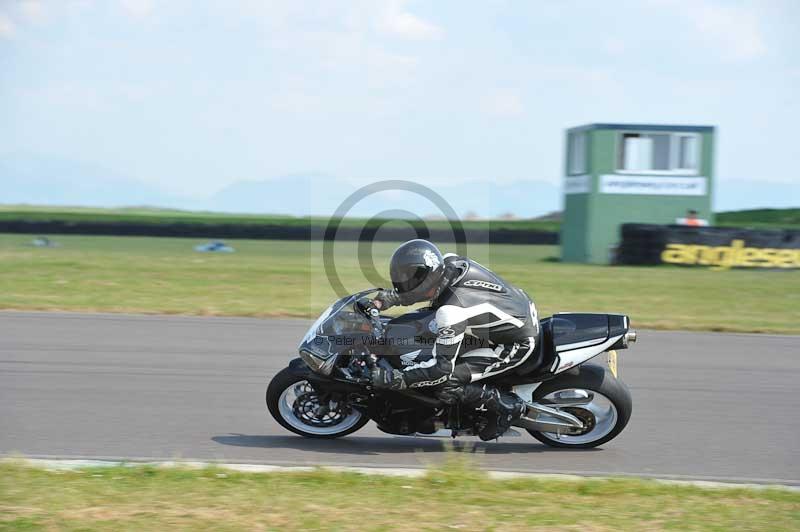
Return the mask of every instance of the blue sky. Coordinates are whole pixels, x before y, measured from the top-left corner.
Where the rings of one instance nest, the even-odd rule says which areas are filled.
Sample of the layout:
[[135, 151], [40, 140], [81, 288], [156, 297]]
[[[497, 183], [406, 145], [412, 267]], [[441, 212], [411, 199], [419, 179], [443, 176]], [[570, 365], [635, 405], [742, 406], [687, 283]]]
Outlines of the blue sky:
[[782, 184], [783, 192], [800, 181], [797, 173], [800, 72], [800, 1], [648, 0], [624, 2], [296, 1], [108, 0], [0, 1], [0, 153], [74, 160], [146, 183], [173, 196], [204, 198], [237, 181], [274, 179], [295, 174], [326, 174], [356, 185], [379, 179], [410, 179], [430, 184], [542, 181], [557, 185], [562, 177], [563, 129], [588, 122], [625, 122], [706, 124], [718, 126], [717, 176], [721, 183], [739, 180]]

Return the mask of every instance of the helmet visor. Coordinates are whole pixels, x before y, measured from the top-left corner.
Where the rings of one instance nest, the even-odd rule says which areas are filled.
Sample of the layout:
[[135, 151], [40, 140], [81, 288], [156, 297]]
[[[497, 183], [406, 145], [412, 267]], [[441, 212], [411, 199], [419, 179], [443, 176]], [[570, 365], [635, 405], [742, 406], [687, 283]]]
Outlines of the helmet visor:
[[431, 268], [426, 266], [418, 266], [411, 271], [409, 277], [399, 280], [393, 280], [393, 285], [397, 292], [401, 294], [409, 292], [420, 286], [424, 281], [430, 272]]

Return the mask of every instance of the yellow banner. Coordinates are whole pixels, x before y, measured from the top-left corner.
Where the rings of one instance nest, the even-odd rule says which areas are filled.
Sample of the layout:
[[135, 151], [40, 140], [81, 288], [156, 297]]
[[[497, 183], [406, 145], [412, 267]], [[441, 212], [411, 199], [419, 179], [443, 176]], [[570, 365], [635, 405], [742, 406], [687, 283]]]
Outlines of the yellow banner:
[[715, 269], [727, 269], [735, 267], [752, 268], [800, 268], [800, 249], [786, 249], [746, 247], [743, 240], [736, 239], [728, 246], [712, 246], [689, 244], [680, 244], [670, 243], [661, 254], [661, 260], [665, 263], [687, 265], [698, 265], [711, 266]]

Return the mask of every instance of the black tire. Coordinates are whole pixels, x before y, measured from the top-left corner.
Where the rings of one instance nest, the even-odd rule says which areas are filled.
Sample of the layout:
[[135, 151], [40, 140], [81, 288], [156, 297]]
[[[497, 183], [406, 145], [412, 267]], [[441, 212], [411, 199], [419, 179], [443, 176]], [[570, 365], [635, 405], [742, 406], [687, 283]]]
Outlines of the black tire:
[[285, 368], [275, 375], [268, 385], [266, 392], [266, 402], [268, 410], [274, 419], [284, 428], [294, 433], [305, 437], [319, 439], [333, 439], [345, 436], [354, 432], [362, 428], [365, 424], [369, 422], [369, 418], [365, 415], [361, 413], [361, 419], [357, 421], [355, 425], [347, 429], [337, 433], [325, 434], [318, 434], [311, 432], [305, 432], [292, 425], [285, 420], [281, 414], [279, 404], [281, 396], [286, 389], [301, 381], [306, 380], [306, 378], [302, 376], [294, 374], [289, 368]]
[[618, 379], [605, 367], [594, 365], [582, 365], [540, 385], [533, 393], [533, 400], [539, 400], [549, 394], [561, 389], [574, 388], [584, 389], [598, 392], [607, 397], [614, 405], [617, 411], [617, 420], [613, 428], [609, 433], [595, 441], [584, 443], [567, 443], [549, 438], [538, 431], [527, 430], [533, 437], [549, 446], [561, 448], [592, 448], [603, 444], [613, 439], [626, 427], [632, 412], [632, 399], [628, 388], [625, 383]]

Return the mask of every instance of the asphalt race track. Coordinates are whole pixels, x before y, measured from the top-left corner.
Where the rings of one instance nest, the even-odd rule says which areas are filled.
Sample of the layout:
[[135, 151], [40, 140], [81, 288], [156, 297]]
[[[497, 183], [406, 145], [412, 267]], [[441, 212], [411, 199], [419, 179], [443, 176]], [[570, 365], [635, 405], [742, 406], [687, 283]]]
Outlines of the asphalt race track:
[[[444, 459], [450, 439], [394, 437], [381, 433], [370, 424], [358, 433], [337, 441], [311, 441], [288, 433], [270, 418], [263, 403], [268, 378], [287, 364], [309, 322], [298, 320], [162, 317], [1, 312], [0, 317], [0, 453], [42, 457], [194, 459], [257, 463], [417, 467]], [[620, 352], [620, 373], [634, 395], [634, 414], [626, 431], [601, 449], [586, 451], [550, 449], [527, 435], [487, 444], [471, 438], [456, 440], [455, 449], [471, 454], [484, 467], [497, 470], [591, 474], [618, 474], [800, 485], [800, 401], [796, 387], [800, 379], [800, 337], [782, 336], [640, 331], [639, 342], [630, 350]]]

